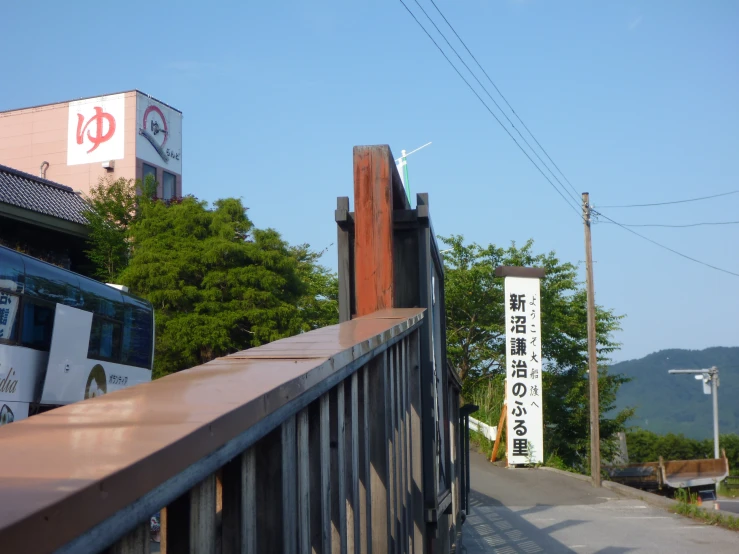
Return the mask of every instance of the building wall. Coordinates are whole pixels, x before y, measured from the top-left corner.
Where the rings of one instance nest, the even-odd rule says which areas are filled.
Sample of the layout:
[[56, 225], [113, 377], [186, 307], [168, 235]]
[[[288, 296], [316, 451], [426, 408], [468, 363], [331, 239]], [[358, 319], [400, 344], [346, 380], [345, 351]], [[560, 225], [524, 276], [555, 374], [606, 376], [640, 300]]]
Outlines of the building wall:
[[[102, 178], [108, 177], [115, 179], [122, 177], [128, 179], [142, 178], [143, 161], [137, 158], [136, 150], [138, 129], [137, 114], [137, 97], [145, 97], [136, 91], [123, 92], [125, 111], [123, 128], [123, 158], [115, 160], [114, 170], [105, 169], [100, 161], [68, 166], [68, 137], [70, 121], [69, 102], [65, 102], [5, 112], [0, 112], [0, 163], [34, 175], [40, 175], [40, 166], [45, 160], [49, 163], [45, 178], [66, 185], [85, 194]], [[157, 164], [149, 164], [157, 166], [158, 196], [162, 197], [163, 168]], [[182, 175], [176, 173], [176, 196], [182, 196]]]

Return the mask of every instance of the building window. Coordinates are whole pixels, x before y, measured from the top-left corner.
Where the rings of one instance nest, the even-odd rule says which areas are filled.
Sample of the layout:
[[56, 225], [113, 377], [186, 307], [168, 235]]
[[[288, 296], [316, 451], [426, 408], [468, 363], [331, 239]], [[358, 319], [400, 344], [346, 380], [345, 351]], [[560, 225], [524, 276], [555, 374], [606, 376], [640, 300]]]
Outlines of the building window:
[[[157, 168], [151, 165], [144, 163], [143, 165], [142, 180], [145, 185], [153, 187], [157, 181]], [[148, 181], [151, 180], [151, 183]]]
[[169, 173], [165, 171], [163, 174], [163, 192], [162, 197], [164, 200], [168, 200], [172, 199], [175, 195], [176, 187], [176, 178], [174, 174]]

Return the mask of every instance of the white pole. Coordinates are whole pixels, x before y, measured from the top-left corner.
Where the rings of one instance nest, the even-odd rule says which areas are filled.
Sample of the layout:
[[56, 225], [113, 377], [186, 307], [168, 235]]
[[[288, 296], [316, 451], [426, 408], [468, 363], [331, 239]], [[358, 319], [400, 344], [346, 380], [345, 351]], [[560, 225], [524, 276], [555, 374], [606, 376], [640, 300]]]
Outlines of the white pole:
[[718, 369], [714, 366], [710, 372], [712, 384], [713, 406], [714, 437], [714, 456], [717, 460], [719, 457], [719, 430], [718, 407]]

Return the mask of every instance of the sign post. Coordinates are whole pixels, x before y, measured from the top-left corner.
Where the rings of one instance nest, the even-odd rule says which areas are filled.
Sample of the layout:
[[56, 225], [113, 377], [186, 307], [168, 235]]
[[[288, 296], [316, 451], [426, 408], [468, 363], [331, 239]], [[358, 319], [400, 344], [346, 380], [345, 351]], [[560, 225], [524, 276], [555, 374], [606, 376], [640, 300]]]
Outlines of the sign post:
[[544, 459], [543, 444], [543, 404], [541, 346], [540, 291], [540, 279], [544, 277], [546, 271], [541, 268], [509, 267], [498, 267], [495, 271], [495, 277], [505, 277], [504, 290], [506, 341], [506, 362], [507, 446], [506, 453], [508, 466], [542, 463]]

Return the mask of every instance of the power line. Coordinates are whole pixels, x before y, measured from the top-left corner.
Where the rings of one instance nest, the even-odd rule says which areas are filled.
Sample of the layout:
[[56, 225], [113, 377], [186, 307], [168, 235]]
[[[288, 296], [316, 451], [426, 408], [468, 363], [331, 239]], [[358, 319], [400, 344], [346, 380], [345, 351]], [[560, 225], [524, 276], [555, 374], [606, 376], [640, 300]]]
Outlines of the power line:
[[666, 205], [684, 203], [705, 200], [739, 193], [739, 190], [736, 190], [714, 195], [695, 198], [682, 200], [655, 203], [641, 204], [621, 205], [599, 206], [603, 208], [623, 208], [646, 207]]
[[[463, 58], [446, 37], [444, 33], [439, 28], [420, 3], [419, 0], [414, 0], [420, 9], [444, 40], [464, 66], [502, 114], [511, 126], [517, 133], [542, 164], [570, 197], [577, 206], [579, 202], [578, 194], [575, 190], [575, 196], [573, 196], [537, 152], [531, 145], [507, 114], [493, 97], [485, 86], [467, 64]], [[437, 10], [444, 19], [460, 41], [467, 48], [464, 43], [456, 32], [451, 26], [448, 21], [435, 3], [434, 5]], [[514, 114], [515, 116], [515, 112], [510, 106], [493, 82], [493, 85]], [[484, 68], [482, 73], [485, 73]]]
[[653, 227], [676, 228], [684, 228], [702, 226], [732, 225], [739, 224], [739, 221], [726, 221], [724, 222], [703, 222], [687, 224], [622, 224], [623, 226], [628, 227]]
[[592, 212], [606, 219], [612, 223], [641, 238], [651, 243], [686, 259], [724, 273], [739, 277], [739, 274], [707, 263], [689, 256], [664, 245], [645, 236], [637, 232], [599, 212], [593, 209]]
[[428, 37], [463, 81], [508, 135], [555, 190], [560, 195], [570, 208], [574, 210], [581, 219], [582, 215], [580, 210], [571, 204], [568, 199], [534, 161], [528, 153], [518, 142], [512, 134], [485, 102], [474, 88], [449, 58], [440, 46], [416, 17], [403, 0], [399, 0], [414, 20], [421, 28]]
[[518, 114], [480, 63], [443, 13], [437, 5], [434, 0], [430, 0], [433, 5], [460, 42], [501, 97], [511, 111], [533, 139], [542, 151], [564, 179], [570, 187], [573, 192], [577, 195], [579, 194], [566, 176], [549, 155], [545, 148], [539, 142]]

